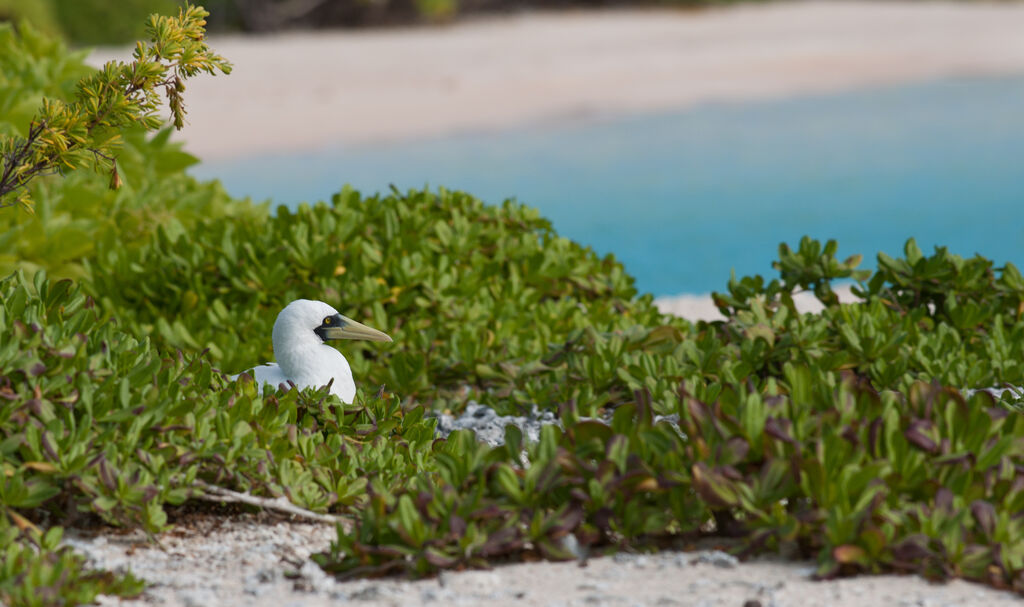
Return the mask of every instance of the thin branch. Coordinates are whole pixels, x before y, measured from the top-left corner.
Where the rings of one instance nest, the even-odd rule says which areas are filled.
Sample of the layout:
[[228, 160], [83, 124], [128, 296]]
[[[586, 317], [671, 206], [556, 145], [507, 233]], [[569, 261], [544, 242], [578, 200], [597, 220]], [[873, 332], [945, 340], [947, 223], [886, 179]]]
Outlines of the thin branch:
[[[28, 136], [23, 140], [21, 145], [4, 156], [4, 169], [3, 174], [0, 178], [0, 198], [9, 193], [21, 187], [21, 183], [12, 183], [15, 179], [14, 170], [29, 154], [33, 145], [46, 127], [45, 120], [31, 123], [29, 129]], [[8, 204], [0, 204], [0, 208], [16, 204], [12, 202]]]
[[348, 531], [352, 522], [347, 518], [335, 515], [318, 513], [298, 507], [282, 496], [277, 498], [260, 498], [247, 493], [233, 491], [197, 480], [194, 484], [196, 488], [201, 489], [202, 493], [194, 496], [209, 501], [247, 504], [324, 523], [335, 524], [342, 524]]
[[98, 158], [103, 158], [103, 159], [116, 164], [116, 158], [102, 152], [96, 148], [88, 147], [87, 150], [93, 154], [96, 159], [96, 162], [98, 162]]

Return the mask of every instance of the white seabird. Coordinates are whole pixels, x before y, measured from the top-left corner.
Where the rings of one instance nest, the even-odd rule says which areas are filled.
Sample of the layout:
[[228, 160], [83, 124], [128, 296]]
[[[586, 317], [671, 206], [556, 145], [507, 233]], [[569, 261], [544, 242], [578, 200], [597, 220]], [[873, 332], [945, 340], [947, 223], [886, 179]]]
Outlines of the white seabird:
[[265, 384], [288, 387], [289, 381], [300, 389], [308, 387], [321, 387], [331, 383], [330, 393], [336, 395], [345, 403], [352, 403], [356, 390], [350, 367], [345, 357], [335, 348], [327, 344], [327, 340], [352, 339], [391, 342], [392, 338], [382, 332], [364, 325], [339, 314], [332, 306], [320, 301], [300, 299], [290, 303], [279, 313], [273, 327], [272, 340], [276, 363], [267, 363], [246, 371], [261, 388]]

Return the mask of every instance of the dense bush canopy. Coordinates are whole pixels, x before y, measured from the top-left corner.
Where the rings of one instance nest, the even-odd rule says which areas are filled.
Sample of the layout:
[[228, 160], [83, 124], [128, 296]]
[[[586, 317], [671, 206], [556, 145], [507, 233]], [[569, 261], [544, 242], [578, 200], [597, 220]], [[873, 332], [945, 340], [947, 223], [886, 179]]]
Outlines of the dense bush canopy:
[[[900, 259], [879, 255], [877, 271], [860, 270], [860, 258], [835, 259], [836, 245], [806, 238], [794, 247], [780, 245], [776, 278], [735, 277], [715, 299], [727, 320], [697, 324], [661, 315], [618, 263], [558, 236], [536, 211], [514, 202], [489, 207], [466, 193], [444, 190], [365, 196], [346, 188], [328, 202], [275, 211], [228, 197], [216, 183], [199, 183], [182, 172], [194, 160], [166, 139], [128, 131], [121, 161], [126, 186], [111, 192], [103, 175], [81, 171], [32, 183], [37, 215], [0, 214], [3, 278], [0, 282], [0, 498], [0, 600], [13, 605], [88, 601], [98, 592], [135, 593], [140, 585], [129, 577], [85, 571], [80, 558], [57, 547], [59, 526], [88, 518], [160, 532], [171, 506], [206, 495], [211, 486], [286, 498], [303, 508], [347, 516], [355, 523], [317, 562], [340, 575], [416, 574], [528, 556], [570, 558], [575, 544], [589, 550], [644, 549], [706, 534], [729, 534], [743, 554], [775, 550], [818, 559], [822, 576], [893, 569], [939, 578], [960, 576], [1024, 592], [1024, 419], [1018, 402], [962, 389], [1024, 383], [1024, 280], [1014, 265], [956, 256], [941, 248], [928, 256], [909, 240]], [[394, 336], [392, 346], [344, 346], [362, 390], [351, 406], [316, 390], [260, 394], [250, 381], [231, 382], [223, 375], [271, 358], [269, 330], [280, 307], [295, 297], [322, 299]], [[43, 38], [19, 37], [0, 30], [23, 75], [0, 80], [0, 129], [16, 133], [29, 110], [12, 99], [67, 94], [83, 69], [79, 58]], [[472, 399], [509, 413], [534, 406], [559, 413], [534, 444], [509, 427], [504, 447], [488, 448], [466, 432], [435, 440], [434, 410], [460, 411]], [[821, 314], [799, 314], [791, 297], [800, 290], [812, 290], [827, 307]], [[832, 291], [837, 280], [857, 280], [858, 302], [840, 304]]]

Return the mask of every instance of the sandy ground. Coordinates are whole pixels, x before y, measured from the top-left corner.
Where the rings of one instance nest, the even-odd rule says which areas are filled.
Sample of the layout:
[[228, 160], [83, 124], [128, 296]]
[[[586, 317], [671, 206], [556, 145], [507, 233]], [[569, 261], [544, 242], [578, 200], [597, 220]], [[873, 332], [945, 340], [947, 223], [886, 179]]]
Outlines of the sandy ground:
[[[655, 300], [656, 307], [663, 313], [676, 315], [692, 321], [706, 320], [707, 321], [724, 320], [724, 316], [720, 312], [711, 299], [710, 295], [702, 295], [680, 294], [682, 295], [660, 297]], [[812, 292], [798, 292], [793, 295], [794, 304], [800, 313], [819, 313], [824, 307]], [[833, 289], [841, 302], [846, 303], [855, 302], [858, 298], [852, 293], [850, 285], [841, 285]]]
[[[256, 38], [210, 37], [211, 46], [236, 65], [230, 77], [197, 77], [188, 83], [189, 123], [183, 134], [191, 151], [204, 159], [270, 152], [287, 152], [329, 145], [366, 143], [504, 128], [547, 120], [590, 119], [627, 113], [680, 109], [700, 103], [757, 99], [945, 77], [1024, 73], [1024, 3], [965, 3], [893, 1], [777, 3], [693, 12], [659, 10], [533, 14], [469, 22], [446, 27], [359, 32], [295, 33]], [[102, 49], [91, 57], [96, 64], [113, 57], [128, 58], [128, 49]]]
[[667, 551], [649, 555], [621, 554], [578, 562], [513, 564], [486, 571], [465, 571], [417, 581], [389, 579], [339, 582], [308, 560], [308, 554], [326, 550], [335, 533], [330, 526], [267, 519], [250, 515], [237, 515], [226, 518], [199, 519], [161, 536], [162, 549], [146, 541], [142, 533], [92, 536], [76, 533], [68, 542], [89, 556], [95, 565], [114, 570], [128, 568], [152, 584], [147, 593], [133, 601], [103, 597], [101, 605], [132, 607], [163, 605], [177, 607], [270, 605], [304, 607], [350, 604], [373, 606], [445, 605], [547, 607], [578, 605], [611, 606], [768, 607], [818, 607], [826, 605], [858, 607], [906, 607], [1003, 606], [1020, 605], [1020, 597], [962, 581], [934, 585], [914, 576], [875, 576], [815, 582], [813, 563], [758, 560], [740, 563], [727, 554], [713, 550], [690, 552]]
[[[946, 77], [1024, 74], [1024, 4], [901, 2], [804, 2], [690, 12], [656, 11], [532, 14], [425, 29], [278, 35], [255, 39], [213, 37], [212, 46], [236, 64], [231, 77], [193, 79], [188, 87], [189, 125], [182, 134], [191, 152], [208, 159], [500, 129], [546, 121], [599, 119], [630, 113], [680, 109], [703, 103], [742, 101]], [[591, 560], [588, 565], [539, 563], [505, 566], [490, 572], [465, 572], [419, 582], [375, 581], [336, 583], [308, 560], [309, 553], [324, 549], [334, 532], [328, 527], [242, 516], [198, 526], [184, 526], [161, 537], [164, 551], [133, 535], [78, 536], [70, 541], [102, 567], [129, 568], [153, 584], [140, 603], [171, 605], [321, 605], [350, 602], [368, 605], [672, 605], [753, 607], [830, 605], [985, 606], [1020, 604], [1017, 597], [965, 582], [934, 586], [916, 577], [866, 577], [828, 582], [809, 581], [810, 564], [764, 561], [737, 565], [715, 553], [670, 553]], [[715, 319], [718, 313], [704, 295], [660, 299], [662, 309], [694, 319]], [[91, 56], [94, 62], [128, 55], [123, 49], [101, 49]]]

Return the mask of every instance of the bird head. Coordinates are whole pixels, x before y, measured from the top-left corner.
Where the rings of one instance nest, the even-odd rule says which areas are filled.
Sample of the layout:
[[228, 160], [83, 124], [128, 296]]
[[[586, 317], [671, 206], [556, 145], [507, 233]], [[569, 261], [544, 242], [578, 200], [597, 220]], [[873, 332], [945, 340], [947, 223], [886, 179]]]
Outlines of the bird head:
[[300, 299], [289, 303], [279, 314], [273, 327], [273, 339], [275, 351], [283, 347], [298, 345], [311, 345], [320, 344], [329, 340], [352, 339], [386, 342], [392, 342], [391, 338], [384, 333], [341, 315], [332, 306], [320, 301]]

